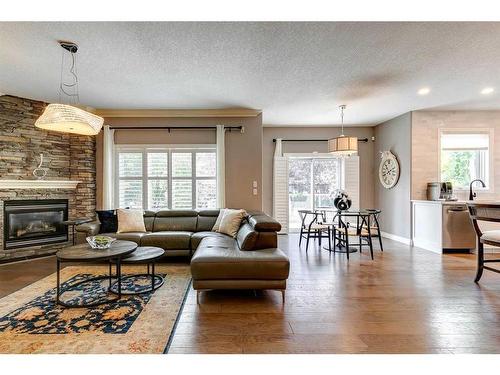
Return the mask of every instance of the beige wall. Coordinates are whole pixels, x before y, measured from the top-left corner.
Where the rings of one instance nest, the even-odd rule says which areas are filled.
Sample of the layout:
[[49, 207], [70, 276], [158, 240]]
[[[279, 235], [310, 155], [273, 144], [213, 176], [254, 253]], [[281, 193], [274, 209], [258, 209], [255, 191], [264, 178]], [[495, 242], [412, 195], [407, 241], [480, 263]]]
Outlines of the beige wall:
[[[494, 174], [493, 192], [478, 193], [478, 198], [496, 200], [500, 199], [500, 111], [417, 111], [412, 113], [412, 182], [411, 195], [412, 199], [426, 199], [427, 182], [440, 181], [439, 150], [439, 129], [450, 128], [494, 128], [493, 166]], [[468, 198], [468, 192], [455, 192], [459, 200]]]
[[[380, 124], [374, 127], [375, 138], [373, 160], [374, 158], [374, 194], [375, 206], [382, 211], [380, 218], [381, 231], [394, 235], [408, 239], [410, 239], [411, 213], [410, 197], [411, 179], [411, 114], [410, 112]], [[380, 163], [380, 152], [390, 150], [397, 158], [400, 164], [400, 174], [398, 182], [393, 188], [389, 189], [384, 188], [379, 180], [378, 170]]]
[[[244, 134], [238, 131], [226, 132], [226, 206], [231, 207], [242, 207], [247, 209], [260, 210], [262, 206], [262, 196], [260, 187], [256, 196], [252, 194], [252, 181], [257, 181], [259, 188], [262, 184], [262, 114], [255, 117], [233, 118], [105, 118], [105, 124], [115, 126], [208, 126], [220, 124], [237, 126], [241, 125], [245, 127]], [[215, 144], [215, 130], [172, 130], [170, 134], [165, 130], [116, 130], [115, 135], [115, 142], [122, 144]], [[102, 132], [97, 138], [97, 197], [98, 207], [102, 207]]]
[[[303, 127], [263, 127], [263, 184], [262, 188], [263, 198], [263, 210], [268, 214], [272, 214], [273, 175], [272, 177], [273, 165], [274, 145], [273, 138], [294, 139], [328, 139], [339, 135], [341, 130], [337, 127], [315, 127], [305, 126]], [[373, 142], [370, 140], [373, 135], [373, 127], [350, 127], [345, 130], [346, 135], [351, 135], [369, 139], [368, 143], [360, 143], [359, 147], [360, 165], [360, 207], [373, 207], [374, 201], [373, 176]], [[319, 142], [289, 143], [283, 142], [283, 152], [327, 152], [327, 142]]]

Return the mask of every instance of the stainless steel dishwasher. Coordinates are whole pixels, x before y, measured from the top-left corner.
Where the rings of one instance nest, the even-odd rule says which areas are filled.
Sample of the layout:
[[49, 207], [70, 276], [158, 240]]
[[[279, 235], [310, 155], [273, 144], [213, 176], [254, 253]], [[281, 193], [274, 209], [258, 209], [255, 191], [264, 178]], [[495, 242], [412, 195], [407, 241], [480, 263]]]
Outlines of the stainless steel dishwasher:
[[476, 248], [476, 234], [473, 227], [466, 204], [443, 204], [442, 209], [443, 209], [442, 240], [442, 244], [443, 250], [471, 250]]

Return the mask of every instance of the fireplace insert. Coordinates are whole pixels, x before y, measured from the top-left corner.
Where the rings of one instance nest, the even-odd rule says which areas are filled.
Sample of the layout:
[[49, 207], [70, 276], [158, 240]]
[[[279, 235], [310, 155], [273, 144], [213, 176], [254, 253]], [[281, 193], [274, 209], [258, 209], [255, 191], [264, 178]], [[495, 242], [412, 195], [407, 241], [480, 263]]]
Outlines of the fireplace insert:
[[61, 223], [68, 219], [68, 200], [62, 199], [50, 199], [48, 200], [12, 200], [4, 202], [4, 249], [10, 249], [56, 243], [64, 242], [68, 242], [68, 228]]

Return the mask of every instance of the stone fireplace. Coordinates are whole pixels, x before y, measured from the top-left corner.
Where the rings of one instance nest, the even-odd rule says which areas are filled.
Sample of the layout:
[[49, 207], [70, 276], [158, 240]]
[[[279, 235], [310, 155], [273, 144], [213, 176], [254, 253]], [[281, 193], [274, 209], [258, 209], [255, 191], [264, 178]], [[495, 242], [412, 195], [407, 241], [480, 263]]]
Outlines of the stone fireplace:
[[[95, 186], [96, 165], [95, 160], [95, 137], [73, 135], [45, 131], [34, 126], [36, 120], [44, 110], [46, 103], [5, 95], [0, 97], [0, 189], [0, 262], [10, 261], [51, 254], [61, 247], [71, 243], [71, 230], [68, 236], [67, 228], [47, 221], [58, 221], [62, 218], [72, 219], [81, 218], [94, 218], [96, 201]], [[56, 214], [46, 211], [29, 213], [30, 220], [26, 220], [27, 216], [23, 215], [5, 218], [4, 213], [9, 214], [25, 204], [29, 210], [34, 206], [44, 206], [43, 210], [48, 210], [47, 201], [65, 201], [66, 208], [54, 208]], [[45, 163], [42, 167], [47, 168], [47, 174], [42, 184], [31, 174], [38, 164], [40, 152], [44, 154]], [[67, 186], [61, 182], [79, 181], [77, 185]], [[12, 181], [20, 183], [15, 186], [11, 186]]]
[[4, 202], [3, 220], [4, 222], [4, 249], [7, 250], [31, 246], [59, 243], [68, 241], [68, 229], [63, 223], [68, 217], [68, 200], [60, 199], [49, 199], [47, 200], [11, 200]]

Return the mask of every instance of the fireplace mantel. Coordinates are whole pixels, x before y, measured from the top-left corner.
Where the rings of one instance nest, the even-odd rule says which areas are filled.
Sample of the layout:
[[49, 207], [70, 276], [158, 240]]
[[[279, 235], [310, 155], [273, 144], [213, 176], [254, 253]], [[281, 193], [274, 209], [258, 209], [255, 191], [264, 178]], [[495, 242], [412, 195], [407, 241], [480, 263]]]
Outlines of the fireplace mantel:
[[3, 189], [75, 189], [78, 183], [82, 181], [72, 180], [14, 180], [0, 179], [0, 190]]

